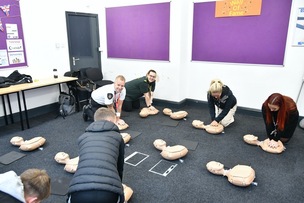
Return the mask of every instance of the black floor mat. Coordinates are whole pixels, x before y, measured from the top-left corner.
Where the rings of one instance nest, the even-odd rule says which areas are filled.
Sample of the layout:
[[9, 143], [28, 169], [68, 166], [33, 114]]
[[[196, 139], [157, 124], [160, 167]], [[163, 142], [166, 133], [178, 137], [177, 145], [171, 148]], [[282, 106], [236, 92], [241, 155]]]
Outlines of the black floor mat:
[[0, 163], [7, 165], [27, 155], [19, 152], [13, 151], [10, 152], [1, 156], [0, 159]]

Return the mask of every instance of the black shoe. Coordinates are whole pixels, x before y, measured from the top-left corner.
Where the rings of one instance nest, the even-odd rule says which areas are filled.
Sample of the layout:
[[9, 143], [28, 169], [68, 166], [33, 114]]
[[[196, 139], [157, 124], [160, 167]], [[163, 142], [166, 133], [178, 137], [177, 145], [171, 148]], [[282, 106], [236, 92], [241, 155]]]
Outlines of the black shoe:
[[83, 114], [82, 115], [85, 122], [88, 121], [88, 116], [86, 112], [87, 111], [87, 107], [85, 104], [83, 107]]

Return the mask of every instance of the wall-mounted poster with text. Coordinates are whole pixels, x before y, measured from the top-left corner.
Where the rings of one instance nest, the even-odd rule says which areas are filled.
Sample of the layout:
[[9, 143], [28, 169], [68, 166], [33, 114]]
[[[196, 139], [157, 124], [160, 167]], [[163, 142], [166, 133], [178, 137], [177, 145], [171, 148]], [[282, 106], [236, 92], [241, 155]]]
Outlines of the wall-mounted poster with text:
[[0, 69], [5, 68], [17, 67], [22, 66], [27, 66], [26, 55], [24, 43], [24, 39], [22, 26], [21, 15], [20, 11], [19, 0], [1, 0], [0, 3]]
[[304, 46], [304, 8], [298, 8], [298, 13], [296, 25], [294, 34], [293, 43], [292, 45], [295, 46]]

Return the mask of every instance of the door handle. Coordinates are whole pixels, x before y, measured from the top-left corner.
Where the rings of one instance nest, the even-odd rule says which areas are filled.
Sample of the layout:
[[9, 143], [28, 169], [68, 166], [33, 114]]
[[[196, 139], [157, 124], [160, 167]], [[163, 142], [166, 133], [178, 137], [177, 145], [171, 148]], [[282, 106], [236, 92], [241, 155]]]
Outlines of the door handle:
[[81, 59], [73, 57], [72, 56], [73, 60], [73, 65], [75, 66], [76, 63], [75, 62]]

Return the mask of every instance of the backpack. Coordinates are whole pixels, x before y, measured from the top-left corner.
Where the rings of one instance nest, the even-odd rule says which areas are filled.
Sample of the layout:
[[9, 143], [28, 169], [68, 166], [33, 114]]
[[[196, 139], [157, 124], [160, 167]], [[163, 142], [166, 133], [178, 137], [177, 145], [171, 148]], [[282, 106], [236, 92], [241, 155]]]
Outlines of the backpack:
[[[79, 70], [75, 70], [69, 71], [64, 74], [64, 76], [72, 77], [76, 77], [79, 79], [76, 82], [76, 87], [78, 88], [88, 90], [86, 91], [91, 92], [96, 89], [96, 84], [90, 79], [86, 76], [85, 71], [86, 69], [81, 70], [83, 71]], [[71, 84], [67, 84], [70, 85], [73, 87], [75, 86], [75, 83]]]
[[76, 104], [74, 95], [63, 92], [61, 92], [59, 96], [58, 102], [59, 104], [59, 114], [64, 118], [69, 115], [70, 115], [75, 112], [75, 110]]

